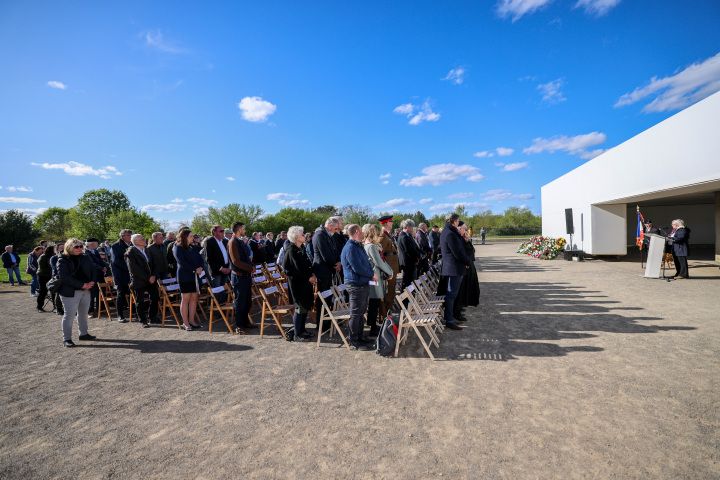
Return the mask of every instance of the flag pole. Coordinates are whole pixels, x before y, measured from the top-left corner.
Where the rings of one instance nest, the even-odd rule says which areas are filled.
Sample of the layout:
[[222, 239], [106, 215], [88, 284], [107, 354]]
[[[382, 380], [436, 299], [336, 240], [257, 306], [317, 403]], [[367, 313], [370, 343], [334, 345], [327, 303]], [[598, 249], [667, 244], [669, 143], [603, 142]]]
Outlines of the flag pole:
[[[640, 244], [640, 249], [641, 265], [641, 269], [644, 269], [643, 253], [642, 244]], [[639, 205], [636, 205], [637, 215], [638, 220], [639, 222], [640, 214]]]

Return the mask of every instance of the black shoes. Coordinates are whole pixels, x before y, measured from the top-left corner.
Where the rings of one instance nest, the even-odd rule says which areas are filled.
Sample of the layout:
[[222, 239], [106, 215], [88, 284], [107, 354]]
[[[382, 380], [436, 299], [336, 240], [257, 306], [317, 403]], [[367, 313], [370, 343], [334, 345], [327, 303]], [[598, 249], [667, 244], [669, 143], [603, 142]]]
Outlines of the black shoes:
[[162, 322], [162, 321], [157, 315], [155, 316], [154, 316], [149, 319], [149, 323], [154, 324], [161, 324]]
[[96, 338], [97, 337], [89, 334], [84, 334], [86, 335], [81, 335], [79, 336], [79, 340], [84, 340], [82, 341], [89, 340], [95, 340]]
[[463, 328], [459, 326], [455, 323], [453, 322], [447, 322], [446, 324], [446, 328], [448, 328], [452, 330], [463, 330]]
[[369, 351], [374, 349], [371, 345], [364, 343], [359, 342], [361, 341], [351, 341], [351, 345], [355, 350], [362, 351]]
[[369, 337], [377, 337], [379, 334], [380, 329], [379, 328], [377, 325], [372, 325], [374, 326], [371, 326], [369, 333], [368, 332]]
[[123, 317], [118, 317], [117, 320], [118, 323], [127, 323], [127, 319], [126, 319]]
[[302, 335], [294, 335], [293, 341], [296, 342], [310, 342], [311, 340], [310, 338], [301, 334]]
[[36, 307], [37, 312], [46, 313], [46, 311], [41, 307]]
[[64, 346], [69, 348], [74, 347], [75, 347], [75, 344], [70, 340], [64, 340]]

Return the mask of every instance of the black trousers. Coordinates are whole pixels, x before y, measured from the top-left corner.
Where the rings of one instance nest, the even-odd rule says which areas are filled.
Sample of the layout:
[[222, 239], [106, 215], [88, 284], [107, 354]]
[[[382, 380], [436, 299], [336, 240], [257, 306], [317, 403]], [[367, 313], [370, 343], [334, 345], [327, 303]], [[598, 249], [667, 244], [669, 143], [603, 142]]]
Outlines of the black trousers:
[[47, 282], [50, 281], [51, 277], [42, 276], [42, 277], [38, 276], [38, 281], [40, 285], [37, 300], [37, 308], [43, 308], [45, 299], [48, 294], [47, 286]]
[[[137, 315], [141, 322], [146, 323], [148, 319], [148, 313], [150, 318], [157, 316], [158, 312], [159, 295], [157, 283], [154, 283], [149, 286], [132, 290], [135, 296], [136, 302]], [[146, 292], [149, 296], [150, 300], [149, 306], [146, 305], [145, 300], [145, 296]]]
[[130, 289], [128, 285], [117, 285], [117, 299], [116, 297], [117, 314], [118, 318], [124, 317], [123, 313], [128, 307], [128, 300], [130, 293]]
[[417, 279], [417, 274], [416, 265], [408, 266], [403, 267], [403, 275], [402, 279], [401, 292], [404, 291], [407, 286], [411, 285], [413, 281]]
[[377, 321], [380, 305], [383, 300], [382, 298], [375, 298], [377, 299], [370, 298], [369, 301], [367, 313], [367, 320], [366, 322], [368, 326], [372, 327], [377, 325]]
[[676, 270], [676, 276], [681, 276], [687, 278], [689, 277], [688, 272], [688, 264], [686, 256], [676, 256], [673, 252], [673, 259], [675, 264]]

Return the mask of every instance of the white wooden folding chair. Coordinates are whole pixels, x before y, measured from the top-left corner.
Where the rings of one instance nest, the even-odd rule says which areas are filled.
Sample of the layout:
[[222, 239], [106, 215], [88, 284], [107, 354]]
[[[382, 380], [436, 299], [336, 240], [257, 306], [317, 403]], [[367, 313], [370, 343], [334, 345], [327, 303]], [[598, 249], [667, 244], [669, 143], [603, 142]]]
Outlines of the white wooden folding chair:
[[331, 288], [333, 291], [334, 296], [333, 305], [333, 310], [349, 310], [349, 304], [345, 301], [344, 292], [346, 291], [346, 287], [343, 283], [338, 285], [332, 285]]
[[[209, 332], [212, 332], [213, 323], [221, 320], [214, 317], [215, 312], [218, 312], [221, 318], [226, 325], [230, 333], [234, 335], [235, 333], [230, 323], [230, 319], [234, 317], [234, 303], [233, 292], [227, 284], [208, 289], [211, 301], [210, 307], [209, 326]], [[225, 292], [226, 296], [225, 302], [220, 302], [217, 296], [217, 294]]]
[[[322, 336], [329, 331], [329, 338], [332, 338], [336, 330], [345, 345], [350, 350], [350, 346], [340, 327], [340, 323], [349, 320], [350, 316], [350, 309], [335, 310], [331, 310], [328, 303], [330, 298], [336, 296], [332, 288], [321, 292], [316, 293], [321, 302], [321, 311], [319, 315], [318, 326], [318, 335], [317, 346], [320, 346]], [[330, 320], [330, 326], [327, 330], [323, 331], [323, 324], [326, 320]]]
[[267, 313], [274, 319], [276, 327], [284, 338], [286, 337], [282, 324], [282, 320], [286, 314], [293, 315], [294, 311], [294, 305], [290, 305], [285, 297], [277, 286], [259, 289], [262, 299], [262, 312], [260, 330], [260, 338], [262, 338], [264, 333], [265, 328], [272, 326], [272, 324], [265, 325], [265, 320]]
[[[162, 325], [164, 328], [166, 316], [166, 310], [169, 309], [179, 329], [182, 329], [180, 317], [180, 313], [181, 303], [179, 289], [179, 284], [170, 282], [167, 284], [163, 281], [159, 284], [160, 290], [161, 312], [162, 321]], [[175, 308], [179, 309], [176, 315]]]
[[[398, 336], [395, 351], [395, 356], [398, 357], [400, 346], [405, 344], [411, 330], [415, 332], [417, 336], [420, 340], [425, 350], [431, 359], [436, 360], [429, 347], [434, 345], [439, 348], [439, 338], [437, 337], [438, 313], [418, 313], [412, 306], [413, 299], [407, 288], [400, 295], [396, 296], [396, 301], [401, 310], [398, 328]], [[427, 343], [421, 332], [421, 327], [425, 330], [431, 340]], [[404, 305], [406, 300], [409, 306]]]

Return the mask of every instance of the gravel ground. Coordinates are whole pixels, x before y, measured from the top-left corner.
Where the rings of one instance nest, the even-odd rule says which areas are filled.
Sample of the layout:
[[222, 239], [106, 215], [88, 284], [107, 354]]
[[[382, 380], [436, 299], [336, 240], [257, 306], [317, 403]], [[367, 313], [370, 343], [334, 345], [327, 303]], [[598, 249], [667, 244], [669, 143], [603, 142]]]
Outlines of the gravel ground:
[[371, 352], [350, 352], [336, 343], [288, 344], [271, 331], [269, 336], [232, 336], [222, 331], [183, 332], [174, 327], [143, 329], [135, 322], [130, 325], [92, 318], [90, 332], [99, 338], [69, 350], [61, 345], [60, 316], [35, 312], [27, 287], [0, 286], [0, 319], [3, 325], [0, 398], [0, 478], [389, 478], [720, 478], [720, 328], [718, 324], [720, 273], [714, 261], [691, 262], [693, 279], [668, 282], [640, 278], [639, 264], [596, 260], [584, 262], [541, 261], [514, 253], [515, 244], [477, 246], [482, 304], [468, 312], [470, 320], [463, 332], [445, 331], [432, 363], [416, 339], [410, 340], [397, 359], [380, 358]]

